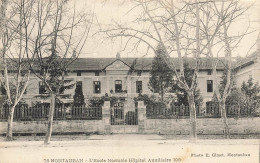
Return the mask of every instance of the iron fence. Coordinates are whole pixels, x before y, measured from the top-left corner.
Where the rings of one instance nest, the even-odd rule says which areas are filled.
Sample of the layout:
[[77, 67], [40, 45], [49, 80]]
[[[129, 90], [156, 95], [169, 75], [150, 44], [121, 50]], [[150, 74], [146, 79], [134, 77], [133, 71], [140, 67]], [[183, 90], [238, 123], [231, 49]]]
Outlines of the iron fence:
[[[189, 110], [189, 106], [180, 105], [180, 106], [171, 105], [170, 107], [157, 107], [152, 105], [147, 105], [146, 110], [146, 112], [147, 118], [152, 119], [164, 119], [185, 118], [189, 118], [190, 114]], [[241, 106], [235, 105], [226, 105], [226, 111], [227, 117], [255, 117], [260, 116], [259, 112], [256, 111], [260, 109], [250, 107], [250, 106], [245, 105]], [[198, 107], [196, 105], [196, 116], [199, 118], [207, 118], [211, 117], [213, 118], [217, 118], [221, 117], [221, 113], [220, 109], [218, 105], [207, 105], [206, 108]]]
[[184, 105], [178, 106], [173, 105], [169, 107], [159, 107], [151, 105], [148, 105], [146, 108], [146, 112], [147, 118], [154, 119], [168, 119], [177, 118], [181, 116], [182, 117], [188, 117], [189, 115], [189, 107]]
[[79, 106], [75, 107], [72, 107], [72, 112], [71, 117], [74, 119], [89, 119], [98, 120], [102, 119], [102, 108], [101, 106], [97, 107], [84, 107]]
[[[253, 117], [260, 116], [259, 112], [258, 111], [260, 108], [258, 108], [248, 105], [226, 105], [226, 113], [228, 117], [232, 117], [245, 116]], [[216, 117], [220, 117], [221, 116], [221, 112], [220, 108], [218, 104], [214, 104], [210, 105], [207, 105], [206, 107], [206, 111], [205, 115], [210, 116]]]
[[[79, 119], [94, 120], [98, 120], [102, 119], [102, 107], [94, 107], [78, 106], [64, 107], [60, 106], [56, 106], [54, 112], [54, 120], [62, 120], [69, 119], [67, 120]], [[19, 121], [19, 120], [23, 121], [28, 120], [47, 120], [49, 113], [50, 109], [49, 106], [45, 106], [43, 105], [40, 107], [28, 107], [28, 105], [19, 105], [15, 108], [14, 113], [14, 121]], [[8, 106], [3, 106], [0, 110], [0, 120], [5, 122], [8, 118], [9, 110]]]
[[[91, 107], [83, 106], [77, 106], [63, 107], [59, 105], [55, 107], [54, 114], [54, 120], [71, 120], [75, 119], [98, 120], [102, 120], [102, 107], [100, 106]], [[160, 107], [151, 105], [147, 105], [146, 112], [147, 118], [152, 119], [164, 119], [185, 118], [189, 118], [189, 107], [184, 105], [178, 106], [172, 105], [169, 107]], [[14, 121], [39, 120], [47, 120], [49, 113], [50, 107], [45, 105], [34, 107], [30, 107], [26, 104], [18, 104], [14, 111]], [[135, 111], [125, 112], [124, 113], [124, 109], [120, 109], [116, 108], [111, 110], [111, 125], [119, 125], [123, 124], [130, 125], [136, 125], [138, 117], [137, 114], [138, 110], [136, 107]], [[255, 117], [260, 116], [259, 109], [245, 105], [237, 106], [239, 105], [226, 105], [226, 112], [228, 117]], [[196, 113], [197, 117], [202, 118], [212, 117], [213, 118], [217, 118], [221, 117], [220, 109], [218, 105], [214, 104], [215, 105], [208, 105], [204, 108], [196, 107]], [[9, 111], [8, 106], [4, 106], [0, 108], [0, 121], [6, 121], [8, 117]]]

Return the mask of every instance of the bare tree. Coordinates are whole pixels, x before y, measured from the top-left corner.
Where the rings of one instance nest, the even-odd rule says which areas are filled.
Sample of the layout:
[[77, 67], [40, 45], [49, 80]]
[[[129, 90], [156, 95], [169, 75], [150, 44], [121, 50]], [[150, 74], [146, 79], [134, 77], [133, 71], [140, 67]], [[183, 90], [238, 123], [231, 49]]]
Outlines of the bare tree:
[[17, 105], [20, 101], [27, 87], [30, 75], [30, 69], [29, 71], [25, 59], [26, 55], [24, 51], [23, 36], [23, 28], [22, 9], [26, 9], [26, 15], [30, 14], [31, 12], [30, 4], [25, 7], [27, 8], [22, 8], [22, 1], [12, 1], [9, 5], [10, 9], [6, 15], [6, 19], [3, 30], [3, 34], [1, 38], [1, 42], [3, 45], [1, 60], [3, 61], [2, 67], [3, 73], [0, 77], [1, 85], [3, 85], [6, 95], [5, 101], [3, 105], [7, 106], [9, 109], [8, 118], [7, 135], [7, 140], [12, 140], [12, 131], [14, 111]]
[[[125, 27], [121, 24], [115, 23], [113, 26], [100, 31], [106, 34], [106, 39], [114, 39], [119, 37], [126, 38], [125, 46], [129, 45], [132, 41], [132, 47], [136, 49], [146, 44], [147, 48], [147, 54], [151, 49], [155, 52], [156, 45], [159, 44], [165, 49], [166, 53], [163, 58], [168, 65], [175, 73], [178, 85], [185, 90], [188, 95], [191, 128], [190, 129], [191, 141], [196, 141], [196, 108], [194, 100], [195, 87], [197, 82], [197, 78], [200, 64], [200, 57], [206, 53], [207, 46], [205, 34], [201, 32], [201, 22], [205, 17], [206, 13], [201, 11], [202, 7], [211, 2], [212, 1], [179, 1], [167, 0], [163, 1], [155, 0], [136, 0], [132, 1], [135, 5], [129, 12], [130, 12], [137, 8], [142, 11], [133, 23], [143, 24], [143, 27], [136, 28], [132, 27]], [[188, 84], [184, 77], [184, 66], [183, 62], [184, 58], [192, 56], [194, 64], [194, 71], [191, 84]], [[217, 35], [220, 26], [223, 25], [222, 21], [216, 22], [212, 35], [208, 36], [208, 40], [212, 40]], [[176, 54], [179, 62], [178, 67], [174, 64], [171, 55]]]
[[[74, 3], [74, 7], [70, 8], [70, 2], [66, 0], [59, 0], [55, 1], [51, 0], [35, 0], [35, 3], [33, 7], [35, 11], [33, 19], [35, 21], [24, 21], [25, 38], [26, 38], [24, 42], [29, 68], [34, 75], [43, 82], [46, 89], [50, 97], [50, 107], [48, 119], [48, 126], [45, 139], [44, 144], [49, 144], [52, 131], [52, 126], [55, 106], [55, 102], [59, 97], [60, 91], [64, 84], [65, 73], [68, 67], [80, 54], [84, 45], [85, 45], [87, 39], [93, 22], [93, 14], [89, 14], [84, 11], [77, 12]], [[24, 16], [27, 12], [23, 12]]]
[[[4, 30], [6, 22], [6, 13], [8, 2], [8, 0], [1, 0], [0, 3], [0, 23], [1, 21], [0, 26], [0, 39], [1, 41], [4, 34], [4, 31], [6, 30]], [[0, 41], [0, 58], [1, 56], [0, 60], [1, 58], [2, 59], [3, 54], [3, 50], [5, 49], [3, 49], [4, 45], [3, 47], [3, 43], [4, 42]], [[0, 63], [3, 64], [3, 60], [1, 60], [0, 61]], [[0, 66], [0, 69], [3, 69], [3, 66]]]
[[[224, 134], [226, 138], [230, 138], [229, 126], [227, 116], [227, 112], [225, 103], [227, 98], [230, 94], [232, 86], [231, 80], [232, 68], [232, 63], [233, 65], [232, 59], [234, 56], [234, 50], [244, 37], [246, 35], [255, 31], [249, 31], [249, 26], [240, 34], [235, 36], [230, 33], [230, 27], [235, 24], [237, 20], [241, 18], [246, 11], [250, 8], [250, 5], [246, 6], [242, 4], [237, 0], [227, 0], [229, 1], [214, 2], [207, 6], [204, 10], [207, 14], [206, 21], [202, 30], [206, 33], [207, 37], [211, 35], [210, 29], [215, 25], [212, 22], [220, 21], [223, 22], [219, 30], [216, 38], [211, 40], [207, 39], [208, 50], [208, 54], [212, 59], [212, 66], [214, 81], [215, 81], [214, 88], [214, 92], [219, 103], [219, 107], [224, 125]], [[226, 77], [226, 82], [223, 83], [224, 88], [222, 90], [220, 87], [220, 82], [217, 76], [217, 67], [219, 64], [223, 64], [227, 72]], [[224, 63], [221, 63], [218, 58], [219, 58], [219, 53], [224, 53], [225, 58]], [[218, 50], [214, 49], [214, 44], [219, 46]], [[212, 19], [213, 21], [209, 21]]]

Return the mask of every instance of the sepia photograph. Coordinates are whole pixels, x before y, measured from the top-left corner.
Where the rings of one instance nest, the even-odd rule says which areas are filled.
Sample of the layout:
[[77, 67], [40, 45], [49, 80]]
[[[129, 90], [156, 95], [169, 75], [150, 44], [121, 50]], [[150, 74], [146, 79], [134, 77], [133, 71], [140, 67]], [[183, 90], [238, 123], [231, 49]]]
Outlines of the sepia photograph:
[[189, 163], [260, 163], [260, 133], [260, 0], [0, 0], [0, 163], [174, 163], [178, 162]]

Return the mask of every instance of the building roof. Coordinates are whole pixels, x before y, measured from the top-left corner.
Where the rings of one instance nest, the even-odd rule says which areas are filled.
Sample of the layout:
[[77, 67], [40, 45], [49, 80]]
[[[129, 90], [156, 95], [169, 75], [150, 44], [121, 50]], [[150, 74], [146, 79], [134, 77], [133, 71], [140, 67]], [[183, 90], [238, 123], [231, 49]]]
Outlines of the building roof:
[[246, 57], [241, 57], [237, 58], [236, 63], [234, 67], [235, 70], [237, 70], [237, 69], [245, 67], [254, 63], [258, 61], [260, 57], [260, 51], [255, 51], [255, 52]]
[[[107, 66], [111, 64], [116, 60], [120, 60], [127, 65], [135, 70], [147, 70], [147, 71], [151, 69], [152, 65], [153, 58], [104, 58], [79, 58], [73, 62], [69, 67], [68, 70], [83, 70], [91, 71], [100, 70], [104, 70]], [[212, 59], [210, 58], [201, 58], [200, 61], [200, 68], [201, 70], [205, 70], [212, 69]], [[217, 69], [224, 69], [224, 58], [220, 58], [218, 64]], [[179, 65], [178, 58], [171, 58], [176, 68], [179, 69]], [[191, 67], [195, 67], [195, 60], [191, 58], [187, 58], [188, 62], [189, 62]], [[217, 58], [214, 59], [217, 60]]]
[[[71, 63], [67, 69], [67, 70], [72, 71], [101, 71], [105, 70], [106, 67], [110, 65], [117, 60], [121, 60], [122, 62], [130, 67], [134, 70], [139, 70], [148, 71], [151, 69], [152, 65], [153, 58], [78, 58], [73, 62]], [[259, 58], [259, 52], [256, 52], [245, 58], [243, 57], [242, 57], [233, 62], [232, 66], [233, 65], [234, 69], [252, 64], [253, 63]], [[212, 62], [213, 60], [209, 57], [204, 57], [200, 59], [200, 70], [208, 70], [212, 69]], [[217, 70], [223, 70], [224, 66], [225, 58], [214, 58], [214, 62], [218, 60]], [[193, 69], [195, 66], [195, 59], [191, 58], [185, 58]], [[173, 62], [176, 69], [179, 69], [179, 65], [178, 58], [171, 58], [172, 62]], [[10, 66], [8, 70], [16, 70]], [[0, 70], [2, 69], [3, 71], [3, 66], [0, 66]], [[9, 62], [14, 62], [10, 60]], [[10, 65], [14, 65], [12, 64], [7, 64]]]

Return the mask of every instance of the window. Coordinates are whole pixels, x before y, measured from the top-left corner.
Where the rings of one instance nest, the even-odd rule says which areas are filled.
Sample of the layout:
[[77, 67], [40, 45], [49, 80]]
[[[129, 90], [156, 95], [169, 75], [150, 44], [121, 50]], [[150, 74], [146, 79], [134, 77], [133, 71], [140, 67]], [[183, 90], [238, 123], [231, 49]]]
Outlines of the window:
[[212, 75], [212, 70], [208, 70], [208, 75]]
[[81, 71], [77, 71], [77, 76], [81, 76]]
[[136, 93], [142, 93], [142, 81], [136, 81]]
[[211, 80], [207, 80], [207, 92], [213, 92], [213, 81]]
[[101, 93], [101, 86], [100, 81], [96, 81], [92, 82], [94, 83], [94, 93]]
[[46, 94], [47, 92], [44, 84], [41, 80], [39, 83], [39, 94]]
[[99, 72], [95, 72], [95, 76], [99, 76]]
[[137, 71], [137, 76], [141, 76], [141, 71]]
[[119, 93], [122, 92], [122, 80], [116, 80], [115, 83], [115, 93]]

